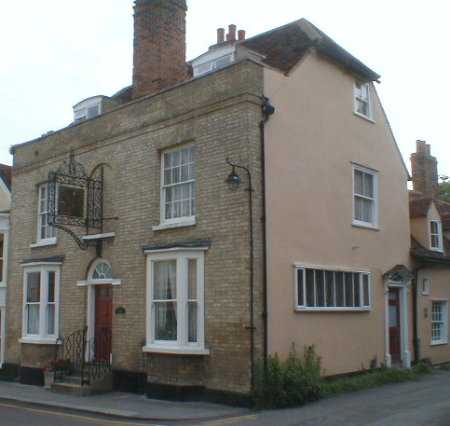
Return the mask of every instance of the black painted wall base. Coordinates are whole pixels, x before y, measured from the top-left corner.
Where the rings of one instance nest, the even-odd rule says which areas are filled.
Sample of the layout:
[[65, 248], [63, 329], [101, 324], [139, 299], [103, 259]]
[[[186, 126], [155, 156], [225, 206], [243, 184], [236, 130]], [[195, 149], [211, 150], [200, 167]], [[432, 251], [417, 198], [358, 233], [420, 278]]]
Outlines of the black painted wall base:
[[145, 394], [146, 387], [147, 381], [147, 377], [145, 373], [141, 373], [122, 370], [113, 370], [113, 389], [116, 391], [132, 393], [141, 394]]
[[16, 364], [4, 364], [2, 368], [0, 370], [0, 381], [15, 381], [18, 379], [19, 373], [19, 366]]
[[19, 372], [19, 380], [21, 384], [31, 385], [38, 386], [44, 386], [44, 375], [42, 369], [26, 367], [20, 367]]

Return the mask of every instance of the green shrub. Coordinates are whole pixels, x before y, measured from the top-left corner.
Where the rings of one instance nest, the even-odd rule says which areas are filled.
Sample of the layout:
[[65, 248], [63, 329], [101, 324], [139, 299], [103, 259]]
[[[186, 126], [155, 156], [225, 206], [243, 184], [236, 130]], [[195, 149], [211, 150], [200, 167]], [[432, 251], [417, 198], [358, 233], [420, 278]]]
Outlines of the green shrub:
[[299, 357], [294, 347], [286, 360], [280, 360], [278, 355], [268, 358], [265, 366], [263, 362], [258, 363], [256, 372], [255, 383], [255, 388], [253, 394], [254, 405], [258, 408], [283, 408], [302, 405], [307, 402], [319, 399], [321, 392], [321, 363], [320, 358], [316, 355], [314, 347], [306, 347], [303, 357]]

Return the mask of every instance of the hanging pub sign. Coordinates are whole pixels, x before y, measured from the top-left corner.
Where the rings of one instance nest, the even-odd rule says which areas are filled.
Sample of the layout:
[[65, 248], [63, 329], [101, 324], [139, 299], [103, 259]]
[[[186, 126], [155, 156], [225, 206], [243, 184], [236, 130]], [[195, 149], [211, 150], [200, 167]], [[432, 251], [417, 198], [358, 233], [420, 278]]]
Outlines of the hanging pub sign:
[[86, 234], [90, 234], [90, 230], [94, 230], [98, 233], [103, 231], [103, 182], [104, 168], [105, 164], [101, 164], [94, 168], [91, 174], [88, 176], [83, 165], [75, 160], [74, 154], [72, 150], [68, 159], [55, 171], [49, 172], [48, 183], [48, 224], [57, 228], [64, 230], [74, 237], [81, 248], [85, 248], [85, 244], [76, 234], [75, 230], [70, 228], [83, 227]]

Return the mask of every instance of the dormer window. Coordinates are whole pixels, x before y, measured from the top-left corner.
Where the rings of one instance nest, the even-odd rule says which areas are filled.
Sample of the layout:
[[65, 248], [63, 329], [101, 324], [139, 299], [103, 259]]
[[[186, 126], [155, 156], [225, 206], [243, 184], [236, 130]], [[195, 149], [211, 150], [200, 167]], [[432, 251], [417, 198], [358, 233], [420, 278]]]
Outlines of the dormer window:
[[356, 81], [354, 88], [354, 105], [355, 111], [354, 109], [354, 113], [368, 119], [372, 119], [372, 112], [370, 92], [370, 83], [364, 83], [360, 82]]
[[218, 58], [204, 62], [198, 65], [194, 66], [194, 77], [197, 77], [201, 75], [206, 74], [225, 67], [233, 63], [234, 59], [234, 54], [230, 53]]
[[443, 250], [442, 229], [442, 226], [440, 221], [432, 220], [434, 221], [430, 221], [430, 246], [431, 250], [438, 251], [442, 252]]
[[76, 123], [90, 119], [98, 116], [102, 114], [102, 104], [103, 96], [97, 96], [92, 98], [89, 98], [79, 103], [73, 107], [74, 113], [74, 122]]

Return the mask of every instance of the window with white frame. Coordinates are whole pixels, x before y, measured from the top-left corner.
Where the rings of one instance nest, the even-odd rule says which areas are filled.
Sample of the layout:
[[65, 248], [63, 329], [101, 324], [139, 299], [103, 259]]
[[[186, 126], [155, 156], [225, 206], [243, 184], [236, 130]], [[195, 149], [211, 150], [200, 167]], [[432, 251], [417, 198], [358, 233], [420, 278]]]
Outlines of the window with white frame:
[[442, 222], [438, 221], [433, 220], [435, 221], [430, 221], [430, 247], [432, 250], [439, 251], [443, 251], [442, 229], [441, 223]]
[[378, 227], [378, 175], [375, 171], [359, 166], [353, 165], [353, 224], [371, 227]]
[[54, 265], [43, 265], [45, 266], [28, 267], [24, 269], [24, 299], [23, 310], [23, 339], [28, 340], [44, 341], [55, 340], [58, 336], [59, 296], [59, 267]]
[[169, 150], [163, 153], [162, 158], [161, 212], [161, 219], [162, 223], [174, 223], [195, 217], [195, 148], [191, 146]]
[[370, 93], [370, 83], [355, 82], [354, 91], [354, 101], [355, 113], [370, 119], [372, 118], [372, 113]]
[[175, 252], [156, 254], [151, 253], [147, 255], [148, 280], [147, 285], [148, 303], [147, 343], [144, 350], [154, 351], [161, 350], [177, 350], [190, 352], [204, 351], [204, 319], [203, 315], [204, 309], [203, 303], [204, 257], [203, 251], [185, 251], [181, 250]]
[[296, 267], [296, 289], [297, 299], [296, 303], [297, 309], [306, 310], [368, 310], [371, 306], [371, 275], [367, 272], [361, 272], [341, 271], [330, 269], [322, 269], [303, 267]]
[[38, 191], [39, 191], [38, 208], [38, 224], [37, 241], [40, 242], [53, 241], [56, 237], [56, 233], [54, 227], [48, 224], [49, 212], [49, 197], [48, 184], [46, 183], [40, 185]]
[[432, 301], [432, 316], [431, 320], [432, 334], [432, 344], [448, 344], [448, 301]]

